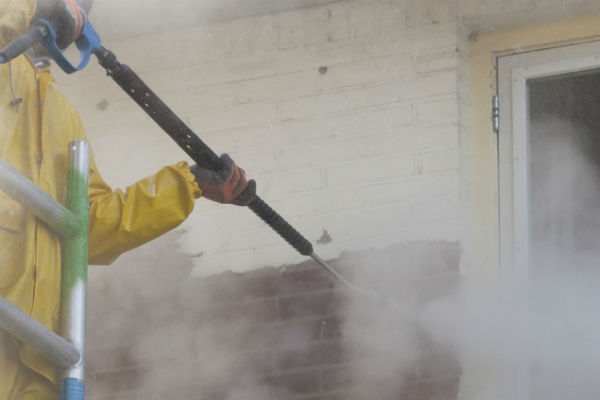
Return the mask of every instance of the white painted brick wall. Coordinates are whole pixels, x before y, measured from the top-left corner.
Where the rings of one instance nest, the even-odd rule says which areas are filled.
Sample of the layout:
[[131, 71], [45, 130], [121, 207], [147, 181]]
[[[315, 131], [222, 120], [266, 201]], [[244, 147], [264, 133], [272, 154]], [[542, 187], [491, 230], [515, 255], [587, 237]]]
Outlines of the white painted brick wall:
[[[460, 239], [460, 179], [458, 91], [458, 31], [453, 1], [404, 2], [395, 0], [354, 1], [253, 18], [148, 37], [143, 37], [104, 44], [141, 75], [156, 92], [217, 152], [229, 152], [257, 183], [260, 195], [314, 243], [326, 230], [334, 241], [314, 246], [323, 257], [335, 257], [342, 251], [420, 239]], [[59, 78], [64, 91], [81, 112], [101, 171], [108, 183], [123, 187], [165, 165], [187, 157], [135, 107], [95, 65], [76, 76]], [[301, 261], [301, 257], [248, 210], [199, 200], [192, 216], [181, 227], [187, 231], [177, 245], [193, 256], [198, 275], [228, 269], [242, 270]], [[104, 111], [97, 107], [104, 98], [109, 102]]]

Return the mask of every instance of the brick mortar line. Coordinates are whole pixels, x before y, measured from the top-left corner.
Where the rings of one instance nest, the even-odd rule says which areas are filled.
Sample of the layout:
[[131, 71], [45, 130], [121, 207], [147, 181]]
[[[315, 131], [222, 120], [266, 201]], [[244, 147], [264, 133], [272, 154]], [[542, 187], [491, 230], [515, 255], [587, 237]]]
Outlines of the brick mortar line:
[[[146, 372], [154, 370], [159, 370], [163, 368], [167, 368], [169, 364], [179, 364], [179, 358], [164, 357], [150, 360], [140, 360], [138, 362], [121, 366], [114, 366], [88, 370], [86, 372], [86, 377], [91, 380], [95, 380], [95, 375], [108, 374], [131, 371], [137, 371]], [[312, 366], [285, 368], [284, 369], [275, 367], [272, 372], [268, 372], [257, 374], [263, 376], [293, 375], [298, 372], [307, 372], [316, 368], [325, 369], [330, 366], [341, 365], [345, 365], [351, 361], [345, 361], [340, 364], [319, 364]], [[295, 348], [281, 347], [275, 349], [267, 347], [262, 347], [257, 350], [248, 353], [261, 353], [265, 352], [271, 355], [279, 351], [285, 352], [297, 350]], [[340, 343], [341, 338], [333, 338], [331, 339], [318, 339], [313, 341], [307, 342], [307, 347], [313, 347], [317, 345]], [[234, 354], [239, 354], [248, 355], [243, 352], [238, 352]], [[152, 368], [156, 365], [160, 365], [156, 368]], [[200, 359], [194, 360], [199, 361]]]

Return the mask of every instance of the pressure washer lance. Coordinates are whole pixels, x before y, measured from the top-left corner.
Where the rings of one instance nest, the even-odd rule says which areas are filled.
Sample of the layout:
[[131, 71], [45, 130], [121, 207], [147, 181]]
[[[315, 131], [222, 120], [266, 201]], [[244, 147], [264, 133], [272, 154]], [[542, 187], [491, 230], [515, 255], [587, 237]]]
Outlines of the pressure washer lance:
[[[60, 50], [65, 47], [57, 44], [57, 35], [61, 31], [55, 25], [61, 22], [61, 18], [53, 17], [48, 19], [41, 18], [33, 23], [30, 30], [16, 39], [0, 52], [0, 63], [7, 62], [40, 42], [45, 46], [52, 57], [65, 72], [70, 74], [85, 67], [89, 60], [91, 53], [95, 54], [100, 64], [111, 78], [200, 166], [215, 170], [222, 169], [222, 161], [147, 85], [126, 65], [120, 63], [112, 52], [101, 46], [99, 37], [86, 16], [82, 32], [75, 42], [81, 53], [81, 63], [76, 67], [70, 64]], [[256, 194], [248, 207], [302, 255], [309, 256], [344, 286], [354, 292], [367, 297], [379, 303], [398, 306], [397, 302], [378, 293], [361, 288], [351, 283], [314, 252], [312, 244]]]
[[[128, 66], [118, 62], [115, 55], [110, 51], [101, 46], [94, 53], [102, 67], [106, 70], [108, 75], [160, 126], [198, 165], [215, 170], [222, 168], [222, 162], [219, 156], [192, 131]], [[361, 288], [351, 283], [314, 252], [312, 244], [257, 195], [256, 195], [248, 207], [302, 255], [311, 257], [315, 261], [344, 286], [354, 292], [370, 298], [380, 304], [399, 305], [396, 301], [378, 293]]]

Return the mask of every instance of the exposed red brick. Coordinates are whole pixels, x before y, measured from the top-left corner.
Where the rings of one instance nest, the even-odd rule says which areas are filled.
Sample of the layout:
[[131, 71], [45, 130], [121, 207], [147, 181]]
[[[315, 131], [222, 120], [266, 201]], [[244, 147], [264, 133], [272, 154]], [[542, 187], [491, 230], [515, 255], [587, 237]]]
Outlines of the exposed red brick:
[[335, 339], [343, 337], [342, 330], [342, 325], [341, 318], [337, 317], [332, 317], [322, 320], [321, 324], [322, 332], [321, 334], [323, 339]]
[[104, 349], [97, 351], [89, 351], [90, 355], [86, 359], [86, 369], [90, 374], [102, 370], [119, 368], [135, 366], [138, 362], [132, 353], [131, 347], [115, 347], [113, 348]]
[[352, 386], [352, 375], [351, 371], [347, 368], [332, 368], [323, 371], [322, 376], [323, 388], [327, 391], [332, 391], [337, 389], [346, 388], [346, 389]]
[[265, 378], [265, 383], [272, 387], [274, 393], [278, 396], [285, 396], [303, 394], [316, 393], [321, 390], [321, 381], [319, 371], [309, 371], [306, 372], [287, 374], [275, 376], [270, 376]]
[[[108, 293], [102, 298], [110, 298], [117, 289], [119, 299], [124, 298], [121, 317], [103, 303], [89, 315], [94, 323], [91, 338], [97, 347], [91, 349], [88, 360], [88, 391], [90, 400], [140, 398], [149, 399], [178, 398], [228, 400], [232, 389], [244, 394], [245, 385], [264, 384], [272, 390], [263, 400], [455, 400], [461, 371], [457, 358], [437, 345], [423, 332], [417, 332], [419, 359], [390, 382], [389, 376], [382, 377], [381, 388], [376, 380], [360, 388], [351, 373], [350, 361], [360, 364], [362, 357], [371, 354], [368, 345], [350, 342], [342, 333], [348, 293], [332, 282], [324, 271], [308, 261], [299, 265], [281, 268], [269, 268], [243, 273], [223, 273], [207, 278], [189, 279], [189, 269], [171, 274], [161, 269], [157, 285], [161, 289], [137, 286], [133, 289], [120, 281], [113, 285], [100, 285], [99, 289]], [[457, 244], [435, 243], [395, 245], [388, 249], [346, 254], [330, 263], [349, 278], [360, 277], [359, 285], [366, 287], [381, 287], [407, 304], [418, 304], [446, 294], [458, 283], [458, 263], [460, 256]], [[132, 357], [135, 340], [153, 329], [157, 329], [156, 345], [161, 347], [161, 355], [169, 359], [154, 367]], [[150, 394], [138, 374], [148, 368], [152, 368], [147, 377], [170, 377]], [[181, 336], [175, 340], [162, 329], [169, 326], [180, 327]], [[373, 307], [365, 301], [364, 320], [368, 325], [373, 317]], [[210, 363], [217, 365], [217, 375], [203, 376]], [[219, 374], [221, 360], [227, 367], [227, 374]], [[106, 340], [106, 328], [115, 339]], [[105, 319], [111, 321], [108, 329], [103, 325]], [[181, 368], [181, 374], [173, 373], [173, 368]], [[188, 360], [188, 364], [178, 365], [181, 360]], [[365, 268], [364, 260], [369, 260], [369, 268]]]
[[321, 327], [324, 321], [320, 319], [313, 319], [311, 320], [303, 321], [287, 320], [264, 325], [260, 325], [251, 327], [245, 331], [239, 333], [238, 339], [243, 342], [246, 346], [275, 348], [283, 346], [291, 346], [306, 345], [321, 338]]
[[279, 299], [279, 314], [282, 319], [286, 319], [325, 315], [330, 315], [335, 313], [339, 308], [342, 301], [340, 296], [336, 293], [332, 291], [312, 293], [283, 298]]
[[322, 268], [316, 267], [306, 269], [288, 268], [281, 274], [281, 278], [279, 284], [280, 293], [285, 294], [289, 294], [319, 290], [330, 288], [334, 286], [327, 273]]
[[409, 382], [404, 385], [398, 398], [405, 400], [428, 400], [428, 398], [422, 397], [422, 382]]
[[287, 369], [321, 365], [325, 365], [338, 364], [349, 360], [350, 356], [344, 347], [340, 342], [326, 342], [299, 349], [295, 349], [279, 352], [276, 359], [276, 367], [283, 369]]
[[318, 396], [313, 396], [306, 398], [303, 397], [302, 400], [348, 400], [350, 399], [349, 394], [348, 392], [345, 392], [341, 393], [333, 393], [322, 394]]
[[459, 379], [447, 379], [449, 380], [431, 381], [422, 381], [420, 387], [420, 399], [443, 400], [456, 400], [459, 388]]
[[274, 321], [278, 318], [275, 299], [231, 305], [220, 307], [206, 308], [195, 310], [188, 310], [185, 322], [193, 326], [198, 325], [217, 325], [231, 323], [244, 324], [249, 324], [264, 323]]
[[127, 369], [115, 370], [110, 372], [91, 375], [93, 382], [93, 387], [96, 393], [107, 393], [109, 394], [114, 392], [123, 391], [134, 390], [141, 387], [143, 383], [143, 377], [146, 372], [147, 371], [135, 368], [131, 368]]
[[203, 299], [203, 304], [223, 304], [248, 301], [276, 296], [280, 291], [279, 287], [280, 283], [279, 270], [273, 268], [269, 268], [255, 272], [243, 274], [239, 273], [227, 272], [211, 277], [203, 279], [193, 279], [187, 283], [187, 287], [183, 288], [182, 297], [196, 302], [199, 296]]

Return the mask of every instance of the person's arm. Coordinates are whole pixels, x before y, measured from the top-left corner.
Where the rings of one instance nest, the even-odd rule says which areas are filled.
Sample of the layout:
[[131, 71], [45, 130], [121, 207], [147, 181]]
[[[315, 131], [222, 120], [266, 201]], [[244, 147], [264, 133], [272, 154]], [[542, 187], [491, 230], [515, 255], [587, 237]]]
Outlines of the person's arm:
[[91, 158], [89, 195], [90, 201], [90, 219], [89, 260], [90, 264], [110, 264], [122, 253], [145, 243], [176, 227], [187, 218], [193, 208], [194, 200], [202, 194], [187, 164], [183, 162], [162, 169], [154, 175], [145, 178], [128, 187], [124, 191], [119, 189], [113, 191], [100, 176]]

